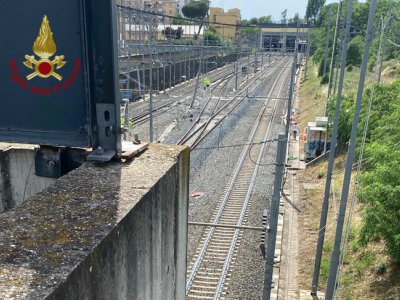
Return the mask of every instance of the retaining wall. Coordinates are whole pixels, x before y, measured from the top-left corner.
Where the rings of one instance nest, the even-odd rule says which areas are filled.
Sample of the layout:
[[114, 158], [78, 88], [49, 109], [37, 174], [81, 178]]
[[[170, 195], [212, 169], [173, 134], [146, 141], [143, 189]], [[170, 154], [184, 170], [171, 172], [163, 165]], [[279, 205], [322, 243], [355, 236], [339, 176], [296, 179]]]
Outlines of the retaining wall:
[[185, 299], [185, 293], [189, 163], [189, 149], [181, 146], [150, 145], [149, 149], [128, 162], [115, 161], [103, 164], [88, 163], [62, 177], [49, 187], [11, 210], [0, 215], [0, 285], [1, 297], [16, 299], [91, 299], [95, 300], [118, 299]]

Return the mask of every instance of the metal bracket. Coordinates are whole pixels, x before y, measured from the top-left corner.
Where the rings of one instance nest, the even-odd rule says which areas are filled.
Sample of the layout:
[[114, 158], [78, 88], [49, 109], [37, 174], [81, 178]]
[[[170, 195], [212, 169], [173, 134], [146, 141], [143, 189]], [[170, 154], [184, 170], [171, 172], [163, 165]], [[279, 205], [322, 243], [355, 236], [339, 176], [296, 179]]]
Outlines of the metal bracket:
[[88, 155], [86, 159], [89, 161], [110, 161], [116, 154], [117, 142], [118, 140], [117, 135], [120, 133], [117, 127], [116, 113], [115, 108], [115, 104], [101, 103], [96, 104], [97, 128], [98, 144], [98, 148]]
[[41, 146], [36, 150], [35, 157], [35, 174], [38, 176], [54, 178], [58, 178], [77, 168], [82, 165], [85, 160], [85, 156], [87, 155], [87, 151], [83, 149], [71, 148], [64, 148], [48, 146]]

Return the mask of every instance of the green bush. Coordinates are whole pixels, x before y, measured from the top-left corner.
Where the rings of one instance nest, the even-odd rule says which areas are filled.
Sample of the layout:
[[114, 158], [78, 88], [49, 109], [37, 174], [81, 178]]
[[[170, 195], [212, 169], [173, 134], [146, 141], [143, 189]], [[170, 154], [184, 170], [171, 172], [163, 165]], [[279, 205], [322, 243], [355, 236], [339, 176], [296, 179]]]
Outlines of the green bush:
[[326, 84], [330, 83], [329, 82], [329, 74], [327, 73], [325, 73], [322, 77], [320, 81], [320, 83], [321, 85]]
[[379, 264], [375, 267], [375, 270], [376, 274], [381, 275], [386, 274], [387, 272], [387, 268], [386, 261], [382, 260], [381, 260]]
[[321, 281], [323, 281], [327, 280], [329, 272], [330, 258], [325, 258], [323, 257], [321, 261], [320, 271], [320, 275]]
[[361, 65], [363, 50], [364, 45], [364, 41], [362, 36], [357, 36], [351, 40], [348, 47], [346, 65], [350, 65], [359, 66]]
[[323, 72], [324, 62], [324, 58], [322, 58], [319, 63], [318, 70], [318, 75], [319, 77], [323, 76], [327, 74], [329, 74], [330, 68], [330, 58], [327, 59], [326, 70], [324, 74]]
[[385, 85], [378, 85], [375, 90], [373, 106], [371, 111], [370, 124], [370, 136], [366, 136], [369, 140], [365, 148], [365, 157], [367, 157], [364, 171], [360, 178], [359, 200], [365, 204], [363, 211], [363, 220], [360, 231], [359, 238], [361, 243], [365, 244], [378, 239], [384, 242], [386, 252], [396, 261], [400, 263], [400, 224], [399, 220], [400, 202], [400, 154], [398, 132], [400, 125], [400, 82], [399, 80], [391, 84]]
[[368, 251], [364, 251], [366, 252], [363, 252], [358, 260], [355, 260], [351, 266], [351, 270], [357, 274], [357, 275], [361, 275], [363, 271], [372, 265], [376, 258], [376, 255], [372, 252]]
[[331, 253], [333, 249], [333, 243], [328, 241], [326, 242], [325, 242], [324, 246], [324, 250], [329, 253]]
[[351, 72], [353, 71], [353, 65], [349, 64], [351, 65], [349, 65], [346, 67], [346, 71]]

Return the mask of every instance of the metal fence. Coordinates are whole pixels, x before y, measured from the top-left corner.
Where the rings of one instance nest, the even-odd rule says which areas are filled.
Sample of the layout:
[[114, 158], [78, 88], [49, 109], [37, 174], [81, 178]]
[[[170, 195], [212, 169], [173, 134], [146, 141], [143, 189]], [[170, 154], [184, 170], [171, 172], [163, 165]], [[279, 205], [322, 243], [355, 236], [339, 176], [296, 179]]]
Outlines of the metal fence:
[[269, 36], [262, 33], [261, 27], [244, 28], [236, 24], [225, 24], [195, 21], [163, 14], [159, 7], [144, 7], [138, 8], [135, 1], [127, 1], [117, 0], [117, 5], [119, 64], [121, 98], [127, 98], [133, 101], [144, 96], [150, 89], [156, 92], [164, 90], [191, 79], [199, 74], [203, 74], [244, 57], [272, 51], [293, 51], [294, 43], [286, 33], [286, 29], [282, 29], [282, 33], [275, 33]]

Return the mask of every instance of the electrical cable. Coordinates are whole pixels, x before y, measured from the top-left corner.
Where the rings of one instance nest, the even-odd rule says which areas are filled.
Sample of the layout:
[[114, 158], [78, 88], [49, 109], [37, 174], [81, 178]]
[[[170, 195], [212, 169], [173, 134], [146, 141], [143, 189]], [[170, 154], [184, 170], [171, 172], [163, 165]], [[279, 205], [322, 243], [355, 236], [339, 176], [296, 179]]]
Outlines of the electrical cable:
[[[170, 19], [176, 19], [185, 21], [197, 24], [202, 23], [206, 24], [209, 26], [210, 24], [214, 25], [223, 26], [229, 26], [237, 28], [268, 28], [268, 25], [264, 26], [260, 25], [255, 26], [249, 25], [234, 24], [216, 22], [197, 20], [195, 20], [183, 17], [176, 17], [169, 15], [167, 15], [160, 13], [134, 8], [127, 6], [117, 4], [116, 6], [119, 8], [131, 11], [134, 11], [138, 13], [151, 15], [163, 17], [166, 17]], [[315, 26], [313, 26], [302, 23], [303, 27], [298, 27], [301, 28], [311, 28]], [[176, 24], [181, 26], [188, 25], [193, 25], [191, 24]], [[295, 25], [294, 28], [296, 27]]]
[[[340, 287], [340, 281], [343, 271], [343, 265], [347, 249], [348, 241], [350, 230], [351, 223], [354, 212], [355, 202], [356, 202], [357, 190], [359, 183], [359, 175], [360, 177], [362, 163], [369, 123], [370, 114], [371, 112], [374, 92], [376, 84], [376, 78], [378, 70], [378, 64], [380, 60], [380, 52], [377, 53], [376, 66], [375, 71], [372, 80], [372, 85], [368, 107], [365, 121], [363, 130], [363, 134], [359, 156], [357, 164], [357, 169], [350, 206], [345, 232], [345, 235], [339, 260], [339, 266], [337, 271], [337, 275], [335, 280], [335, 284], [336, 288], [333, 297], [335, 300]], [[389, 18], [390, 18], [391, 13], [390, 11]], [[392, 6], [392, 0], [391, 3]]]
[[[260, 142], [258, 143], [253, 143], [250, 147], [249, 151], [248, 152], [248, 156], [250, 160], [254, 165], [263, 166], [276, 165], [276, 163], [268, 163], [262, 164], [264, 163], [257, 163], [256, 160], [255, 162], [251, 156], [251, 152], [254, 145], [267, 143], [265, 142]], [[272, 141], [278, 141], [278, 139], [273, 139], [275, 140], [269, 140]]]
[[[207, 150], [227, 148], [238, 147], [243, 146], [247, 146], [251, 145], [252, 148], [254, 145], [258, 145], [271, 142], [275, 142], [279, 140], [277, 139], [271, 139], [273, 140], [268, 140], [264, 142], [248, 143], [241, 144], [227, 145], [223, 146], [209, 147], [195, 148], [190, 151], [203, 150]], [[250, 153], [250, 150], [249, 151]]]

